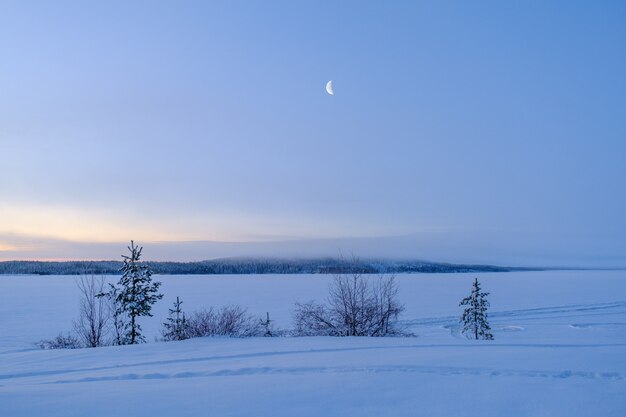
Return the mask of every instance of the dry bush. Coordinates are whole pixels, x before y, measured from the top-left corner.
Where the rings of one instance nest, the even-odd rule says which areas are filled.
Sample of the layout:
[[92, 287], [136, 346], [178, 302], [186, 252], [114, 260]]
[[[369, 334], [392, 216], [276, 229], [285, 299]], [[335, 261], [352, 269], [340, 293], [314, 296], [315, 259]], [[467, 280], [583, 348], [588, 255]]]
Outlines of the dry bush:
[[103, 277], [96, 278], [93, 274], [89, 277], [81, 276], [77, 283], [80, 292], [79, 313], [79, 317], [74, 323], [74, 331], [85, 347], [97, 347], [109, 344], [107, 337], [109, 331], [110, 311], [108, 300], [98, 295], [104, 292], [105, 282]]
[[259, 319], [247, 313], [247, 309], [237, 305], [223, 307], [218, 310], [211, 308], [194, 312], [186, 321], [186, 336], [191, 337], [221, 336], [238, 337], [250, 337], [263, 335], [263, 330]]
[[295, 334], [299, 336], [325, 335], [330, 336], [383, 336], [404, 335], [397, 327], [398, 317], [405, 308], [397, 300], [398, 289], [393, 276], [380, 276], [372, 278], [358, 273], [351, 274], [339, 274], [335, 275], [329, 287], [328, 305], [319, 304], [314, 302], [302, 303], [296, 303], [295, 316]]
[[62, 334], [60, 334], [53, 339], [49, 340], [42, 340], [36, 344], [39, 348], [44, 349], [73, 349], [82, 348], [83, 346], [80, 341], [77, 337], [69, 333], [65, 336]]

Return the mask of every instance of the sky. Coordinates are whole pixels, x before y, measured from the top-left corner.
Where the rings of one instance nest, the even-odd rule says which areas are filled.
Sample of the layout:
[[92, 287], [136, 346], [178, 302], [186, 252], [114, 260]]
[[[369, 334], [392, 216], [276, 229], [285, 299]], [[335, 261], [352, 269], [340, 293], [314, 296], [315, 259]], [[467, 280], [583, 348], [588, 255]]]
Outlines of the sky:
[[[325, 1], [119, 1], [97, 2], [1, 1], [0, 6], [0, 259], [118, 259], [131, 238], [143, 245], [147, 259], [197, 260], [228, 256], [313, 256], [346, 253], [368, 256], [519, 265], [626, 266], [626, 3], [618, 1], [505, 2]], [[336, 95], [329, 96], [323, 87], [332, 78]]]

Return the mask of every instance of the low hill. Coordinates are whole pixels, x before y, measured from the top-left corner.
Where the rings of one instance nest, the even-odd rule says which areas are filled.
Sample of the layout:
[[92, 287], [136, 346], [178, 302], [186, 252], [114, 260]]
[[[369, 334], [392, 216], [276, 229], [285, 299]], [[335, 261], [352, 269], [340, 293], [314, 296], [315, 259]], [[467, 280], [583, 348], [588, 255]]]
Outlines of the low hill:
[[[504, 272], [526, 270], [537, 270], [541, 268], [521, 268], [502, 266], [438, 263], [421, 261], [363, 260], [355, 262], [332, 258], [306, 259], [242, 258], [225, 258], [212, 260], [193, 262], [148, 262], [155, 274], [270, 274], [299, 274], [350, 273], [354, 272], [367, 273], [447, 273], [470, 272]], [[97, 274], [118, 274], [122, 265], [122, 261], [103, 260], [105, 261], [8, 261], [0, 262], [0, 274], [61, 275]]]

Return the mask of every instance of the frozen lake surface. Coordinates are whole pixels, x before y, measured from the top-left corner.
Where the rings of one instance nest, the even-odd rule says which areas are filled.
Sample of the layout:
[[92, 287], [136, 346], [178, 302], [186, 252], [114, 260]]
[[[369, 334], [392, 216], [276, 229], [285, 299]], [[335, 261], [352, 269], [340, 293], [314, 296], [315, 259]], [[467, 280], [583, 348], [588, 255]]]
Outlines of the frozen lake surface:
[[[324, 300], [330, 275], [158, 276], [165, 296], [155, 307], [154, 317], [141, 321], [149, 341], [146, 345], [58, 351], [33, 350], [32, 343], [69, 330], [78, 310], [78, 293], [74, 276], [0, 276], [0, 416], [109, 416], [130, 414], [138, 416], [319, 416], [621, 416], [626, 415], [626, 271], [547, 271], [479, 274], [410, 274], [397, 276], [401, 300], [406, 306], [402, 323], [418, 336], [414, 338], [294, 338], [200, 339], [168, 343], [152, 343], [173, 300], [179, 295], [187, 312], [204, 307], [238, 304], [248, 307], [249, 312], [260, 316], [268, 312], [281, 328], [290, 328], [294, 301]], [[479, 278], [491, 301], [490, 318], [495, 338], [492, 342], [467, 341], [458, 334], [459, 300], [468, 294], [474, 276]]]

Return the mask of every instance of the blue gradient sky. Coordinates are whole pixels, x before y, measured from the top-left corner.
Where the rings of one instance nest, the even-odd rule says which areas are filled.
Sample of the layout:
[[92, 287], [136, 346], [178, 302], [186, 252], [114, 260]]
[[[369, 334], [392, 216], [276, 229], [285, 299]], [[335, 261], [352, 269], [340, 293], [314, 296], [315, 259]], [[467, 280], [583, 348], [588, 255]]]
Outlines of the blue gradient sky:
[[[360, 255], [521, 264], [626, 265], [626, 3], [622, 2], [361, 2], [28, 2], [1, 2], [0, 8], [0, 259], [117, 258], [131, 237], [160, 259], [202, 259], [232, 255], [313, 255], [355, 251]], [[326, 95], [323, 85], [333, 78], [336, 96]]]

